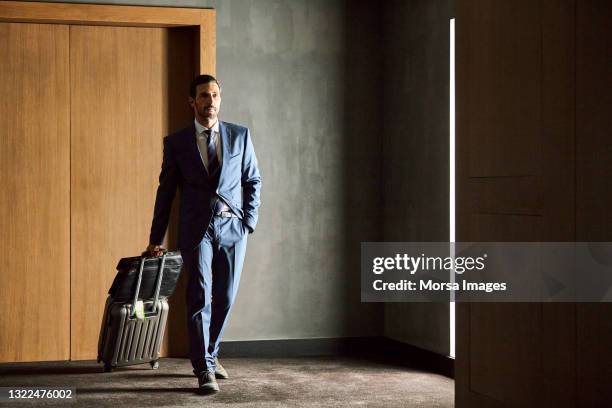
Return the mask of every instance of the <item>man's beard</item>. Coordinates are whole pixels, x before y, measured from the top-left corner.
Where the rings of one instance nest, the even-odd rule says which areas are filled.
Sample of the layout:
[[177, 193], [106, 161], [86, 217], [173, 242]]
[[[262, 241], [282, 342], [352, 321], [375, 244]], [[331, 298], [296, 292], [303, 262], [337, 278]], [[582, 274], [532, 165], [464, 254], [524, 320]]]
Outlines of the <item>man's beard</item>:
[[208, 109], [210, 107], [205, 107], [199, 111], [201, 117], [212, 120], [216, 119], [217, 115], [217, 110], [213, 108], [210, 112]]

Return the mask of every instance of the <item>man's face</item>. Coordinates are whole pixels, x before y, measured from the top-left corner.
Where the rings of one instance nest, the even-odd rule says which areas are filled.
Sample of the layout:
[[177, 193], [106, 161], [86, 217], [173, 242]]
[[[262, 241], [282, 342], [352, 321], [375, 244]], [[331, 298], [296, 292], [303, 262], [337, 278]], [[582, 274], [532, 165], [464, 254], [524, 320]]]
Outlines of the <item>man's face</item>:
[[215, 82], [209, 82], [211, 83], [197, 85], [195, 98], [189, 96], [189, 104], [194, 110], [194, 114], [200, 122], [204, 122], [208, 121], [213, 122], [216, 120], [220, 108], [221, 100], [220, 90], [218, 86]]

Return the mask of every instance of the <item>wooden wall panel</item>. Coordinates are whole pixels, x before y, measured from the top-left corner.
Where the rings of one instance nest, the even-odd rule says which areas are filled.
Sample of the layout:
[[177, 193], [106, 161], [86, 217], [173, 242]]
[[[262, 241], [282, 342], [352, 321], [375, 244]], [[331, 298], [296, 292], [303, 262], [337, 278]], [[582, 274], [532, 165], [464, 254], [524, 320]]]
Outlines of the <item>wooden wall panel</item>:
[[[576, 138], [577, 241], [612, 241], [612, 91], [612, 4], [606, 0], [577, 1], [576, 16]], [[612, 406], [612, 388], [609, 383], [612, 376], [612, 356], [609, 349], [612, 339], [612, 303], [587, 303], [577, 305], [577, 357], [578, 391], [583, 406]], [[612, 259], [608, 259], [608, 265], [612, 264]]]
[[70, 220], [69, 171], [69, 101], [68, 26], [50, 25], [0, 23], [0, 163], [0, 172], [3, 176], [3, 185], [0, 191], [0, 245], [4, 254], [0, 273], [0, 362], [64, 360], [69, 358], [70, 343], [70, 265], [69, 224]]
[[[457, 59], [457, 241], [573, 241], [575, 236], [574, 199], [574, 71], [574, 5], [572, 1], [552, 0], [501, 2], [486, 0], [457, 1], [456, 39]], [[482, 304], [459, 304], [457, 311], [457, 352], [456, 383], [457, 407], [498, 407], [575, 406], [575, 306], [571, 304]]]
[[[542, 197], [539, 190], [543, 178], [540, 170], [541, 132], [541, 90], [539, 83], [541, 68], [539, 18], [532, 1], [504, 2], [472, 1], [460, 3], [457, 19], [457, 88], [459, 108], [457, 118], [458, 175], [457, 182], [458, 241], [523, 241], [538, 240], [542, 223]], [[541, 326], [541, 311], [538, 305], [486, 304], [458, 305], [458, 322], [461, 326], [457, 336], [457, 382], [458, 406], [526, 406], [536, 398], [538, 381], [542, 374], [540, 355], [542, 337], [537, 329]]]
[[199, 67], [199, 73], [204, 74], [208, 74], [216, 76], [216, 14], [215, 10], [207, 10], [202, 12], [201, 16], [201, 20], [199, 28], [199, 55], [199, 59], [198, 63]]
[[116, 262], [122, 257], [139, 255], [147, 246], [162, 152], [161, 138], [166, 134], [167, 118], [167, 29], [157, 28], [71, 26], [70, 33], [71, 99], [72, 162], [71, 193], [72, 216], [71, 229], [72, 344], [71, 360], [96, 358], [98, 335], [107, 291], [114, 277]]
[[469, 118], [469, 133], [465, 134], [468, 143], [479, 148], [470, 151], [466, 158], [470, 177], [524, 176], [536, 174], [539, 167], [539, 151], [533, 148], [540, 143], [540, 97], [539, 77], [533, 74], [539, 72], [541, 63], [538, 19], [537, 2], [526, 0], [503, 2], [476, 0], [470, 8], [473, 14], [469, 18], [479, 21], [469, 29], [470, 45], [469, 61], [471, 69], [467, 73], [471, 85], [469, 104], [464, 107]]

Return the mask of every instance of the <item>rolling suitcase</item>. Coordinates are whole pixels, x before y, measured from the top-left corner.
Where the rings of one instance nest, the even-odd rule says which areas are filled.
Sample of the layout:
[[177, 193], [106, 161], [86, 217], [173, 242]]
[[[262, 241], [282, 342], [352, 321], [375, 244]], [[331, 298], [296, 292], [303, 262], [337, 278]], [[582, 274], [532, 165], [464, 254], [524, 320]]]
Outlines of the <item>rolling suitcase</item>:
[[[110, 372], [115, 367], [147, 363], [154, 369], [158, 368], [159, 355], [168, 315], [168, 305], [167, 298], [174, 292], [182, 264], [181, 254], [169, 252], [158, 258], [134, 257], [121, 259], [117, 267], [118, 272], [109, 291], [101, 326], [98, 347], [98, 362], [104, 361], [104, 372]], [[137, 301], [143, 302], [142, 314], [137, 312]]]

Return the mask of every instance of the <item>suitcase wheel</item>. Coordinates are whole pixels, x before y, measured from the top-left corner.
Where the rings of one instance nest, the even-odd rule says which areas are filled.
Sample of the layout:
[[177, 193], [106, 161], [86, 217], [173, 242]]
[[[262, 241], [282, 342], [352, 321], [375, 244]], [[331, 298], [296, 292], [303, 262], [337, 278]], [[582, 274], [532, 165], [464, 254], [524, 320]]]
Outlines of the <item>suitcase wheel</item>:
[[158, 361], [151, 361], [150, 364], [152, 369], [155, 370], [159, 368], [159, 364]]
[[105, 364], [104, 367], [104, 371], [105, 373], [109, 373], [112, 372], [113, 369], [111, 365], [109, 364]]

